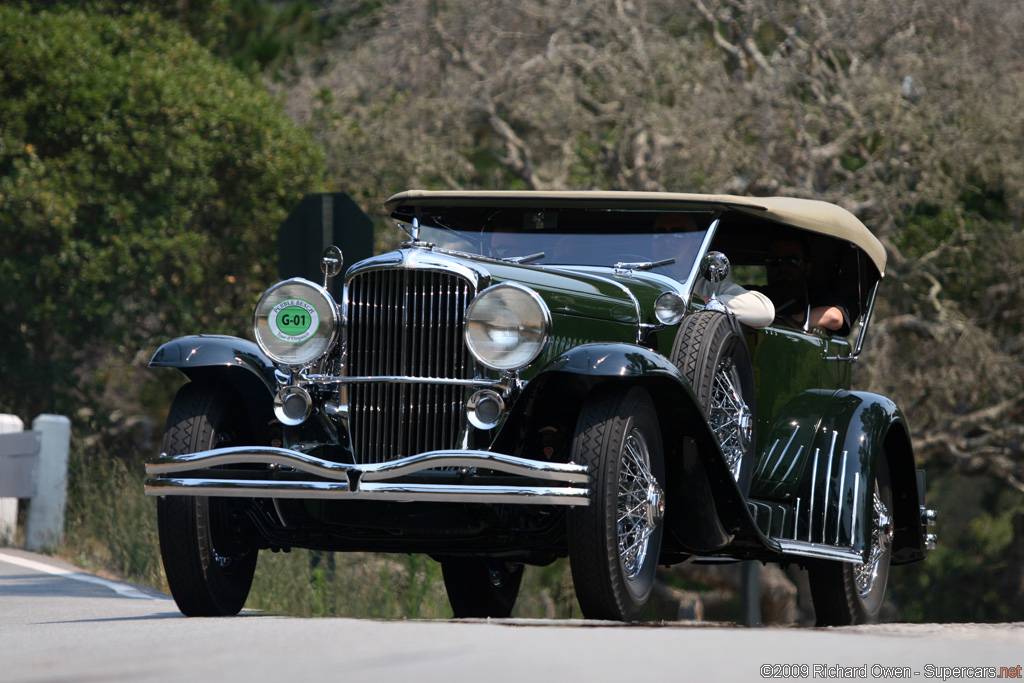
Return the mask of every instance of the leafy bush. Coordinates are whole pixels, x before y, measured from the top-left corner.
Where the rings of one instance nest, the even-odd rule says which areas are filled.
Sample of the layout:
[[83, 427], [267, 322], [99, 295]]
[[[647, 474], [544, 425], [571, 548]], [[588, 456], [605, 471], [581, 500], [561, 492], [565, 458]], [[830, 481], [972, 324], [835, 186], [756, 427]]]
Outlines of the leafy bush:
[[[42, 411], [71, 413], [80, 405], [118, 405], [120, 392], [108, 392], [109, 379], [121, 374], [140, 350], [147, 355], [159, 341], [188, 332], [238, 332], [246, 327], [252, 303], [275, 275], [277, 226], [305, 193], [323, 189], [322, 154], [305, 133], [296, 128], [262, 87], [216, 58], [177, 25], [148, 10], [114, 16], [64, 9], [59, 3], [53, 10], [0, 7], [0, 250], [0, 280], [5, 283], [0, 308], [0, 336], [6, 340], [0, 353], [0, 410], [31, 416]], [[97, 382], [94, 375], [105, 366], [115, 368]]]

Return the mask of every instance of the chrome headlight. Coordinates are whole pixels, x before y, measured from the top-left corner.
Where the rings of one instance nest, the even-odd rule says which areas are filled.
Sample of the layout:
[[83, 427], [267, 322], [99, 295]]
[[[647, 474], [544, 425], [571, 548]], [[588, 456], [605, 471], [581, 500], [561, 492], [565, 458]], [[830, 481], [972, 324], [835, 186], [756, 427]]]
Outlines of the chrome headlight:
[[274, 361], [288, 366], [304, 366], [328, 354], [337, 337], [339, 328], [339, 318], [337, 305], [329, 293], [322, 287], [301, 278], [294, 278], [275, 285], [266, 291], [257, 304], [253, 323], [255, 339], [262, 350]]
[[490, 368], [500, 370], [515, 370], [530, 364], [544, 349], [550, 336], [551, 320], [549, 309], [537, 293], [521, 285], [510, 283], [503, 283], [487, 288], [476, 297], [469, 306], [466, 314], [465, 341], [470, 351], [479, 362]]
[[656, 317], [659, 322], [665, 325], [673, 325], [679, 322], [683, 318], [685, 311], [685, 305], [681, 297], [677, 294], [673, 292], [666, 292], [659, 296], [655, 303], [654, 312]]

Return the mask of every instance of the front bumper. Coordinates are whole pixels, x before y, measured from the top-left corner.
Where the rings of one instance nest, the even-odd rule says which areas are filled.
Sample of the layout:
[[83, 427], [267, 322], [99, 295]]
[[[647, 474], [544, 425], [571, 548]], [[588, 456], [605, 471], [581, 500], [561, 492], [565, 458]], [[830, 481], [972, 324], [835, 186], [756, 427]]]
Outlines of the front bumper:
[[[338, 463], [290, 449], [258, 446], [242, 446], [177, 455], [162, 454], [147, 463], [146, 495], [172, 495], [265, 498], [533, 504], [574, 506], [589, 505], [587, 466], [570, 463], [550, 463], [480, 450], [433, 451], [377, 464]], [[525, 478], [524, 484], [507, 483], [508, 477], [497, 477], [504, 483], [488, 485], [486, 474], [474, 475], [471, 479], [482, 483], [426, 483], [408, 480], [419, 473], [438, 468], [452, 468], [465, 473], [482, 470]], [[212, 469], [239, 466], [249, 469]], [[553, 485], [535, 484], [536, 479]]]

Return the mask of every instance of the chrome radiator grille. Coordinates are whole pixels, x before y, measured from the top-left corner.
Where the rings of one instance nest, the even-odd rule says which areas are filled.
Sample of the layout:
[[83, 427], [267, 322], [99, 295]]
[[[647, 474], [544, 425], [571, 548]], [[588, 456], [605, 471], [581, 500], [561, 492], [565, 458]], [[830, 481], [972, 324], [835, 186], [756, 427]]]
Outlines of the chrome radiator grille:
[[[392, 376], [455, 379], [472, 379], [473, 365], [462, 338], [466, 308], [473, 296], [472, 285], [465, 279], [448, 273], [424, 270], [394, 269], [371, 271], [355, 276], [348, 284], [348, 376]], [[351, 385], [348, 390], [349, 422], [357, 463], [376, 463], [432, 450], [453, 448], [459, 435], [465, 392], [465, 387], [417, 383], [375, 382]]]

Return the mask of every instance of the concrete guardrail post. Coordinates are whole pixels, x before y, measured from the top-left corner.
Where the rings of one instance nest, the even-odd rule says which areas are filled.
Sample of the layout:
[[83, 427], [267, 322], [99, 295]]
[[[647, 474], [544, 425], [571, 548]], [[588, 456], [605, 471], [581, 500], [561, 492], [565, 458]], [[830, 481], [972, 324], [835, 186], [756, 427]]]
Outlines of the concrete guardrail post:
[[67, 488], [67, 475], [71, 426], [69, 418], [58, 415], [42, 414], [33, 419], [32, 428], [40, 434], [40, 455], [36, 476], [36, 488], [27, 513], [25, 530], [26, 536], [25, 545], [28, 550], [37, 551], [58, 546], [63, 539], [64, 517]]
[[[17, 525], [18, 499], [13, 497], [2, 497], [0, 501], [0, 542], [12, 543], [14, 539]], [[0, 414], [0, 434], [15, 433], [24, 431], [24, 423], [18, 416], [6, 414]]]
[[62, 541], [67, 487], [67, 473], [70, 439], [70, 420], [63, 416], [42, 414], [36, 417], [30, 431], [25, 431], [22, 419], [12, 415], [0, 415], [0, 513], [0, 542], [12, 543], [16, 534], [19, 498], [30, 499], [25, 524], [25, 546], [28, 550], [37, 551], [56, 547]]

